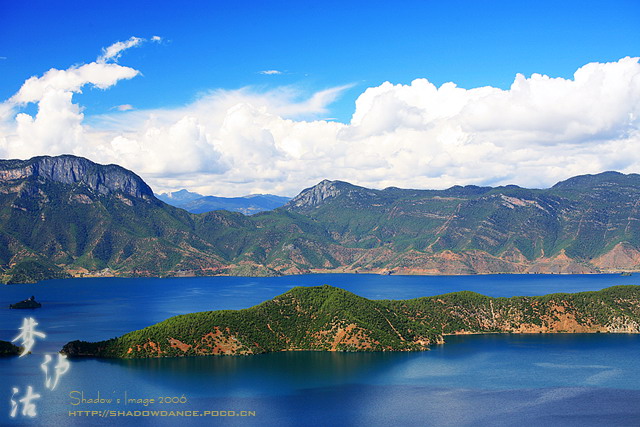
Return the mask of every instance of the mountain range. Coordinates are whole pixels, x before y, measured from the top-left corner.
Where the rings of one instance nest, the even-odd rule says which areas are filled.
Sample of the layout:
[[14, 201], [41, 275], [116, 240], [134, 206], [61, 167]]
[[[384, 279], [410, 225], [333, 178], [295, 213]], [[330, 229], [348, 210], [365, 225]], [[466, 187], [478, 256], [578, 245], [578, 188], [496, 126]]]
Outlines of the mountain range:
[[303, 191], [280, 208], [247, 216], [222, 209], [197, 215], [162, 202], [139, 176], [117, 165], [100, 165], [80, 157], [66, 155], [54, 157], [43, 156], [25, 160], [0, 160], [0, 274], [4, 283], [30, 282], [52, 278], [92, 276], [278, 275], [317, 272], [339, 272], [397, 274], [552, 273], [582, 273], [640, 271], [640, 175], [611, 172], [573, 177], [546, 189], [527, 189], [512, 185], [499, 187], [455, 186], [445, 190], [370, 189], [339, 181], [324, 181]]
[[288, 202], [291, 198], [267, 194], [255, 194], [239, 197], [204, 196], [197, 193], [190, 192], [185, 189], [168, 193], [156, 194], [155, 196], [159, 199], [170, 205], [184, 209], [192, 213], [204, 213], [216, 210], [224, 210], [240, 212], [246, 215], [251, 215], [259, 212], [271, 210], [281, 207]]

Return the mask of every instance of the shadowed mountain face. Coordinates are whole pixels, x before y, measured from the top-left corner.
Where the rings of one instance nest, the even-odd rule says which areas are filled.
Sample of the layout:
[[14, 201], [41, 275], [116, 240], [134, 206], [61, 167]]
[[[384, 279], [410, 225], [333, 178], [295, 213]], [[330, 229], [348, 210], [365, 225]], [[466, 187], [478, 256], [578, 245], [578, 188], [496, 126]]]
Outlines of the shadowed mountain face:
[[583, 333], [611, 332], [640, 333], [640, 286], [616, 286], [601, 291], [572, 294], [555, 294], [538, 297], [492, 298], [468, 291], [410, 300], [368, 300], [341, 289], [325, 285], [321, 287], [297, 288], [252, 308], [236, 311], [205, 312], [181, 315], [121, 337], [96, 343], [74, 341], [65, 345], [63, 352], [71, 356], [87, 356], [133, 358], [227, 354], [252, 354], [278, 351], [307, 350], [342, 351], [395, 351], [424, 350], [433, 344], [444, 342], [444, 335], [485, 332], [538, 333], [578, 332]]
[[293, 198], [284, 207], [248, 216], [222, 209], [197, 215], [161, 202], [139, 176], [116, 165], [100, 165], [74, 155], [0, 161], [0, 271], [4, 282], [26, 282], [58, 277], [107, 275], [146, 276], [231, 274], [236, 275], [269, 275], [311, 272], [392, 272], [402, 274], [459, 274], [513, 272], [574, 273], [640, 270], [640, 175], [611, 172], [570, 178], [549, 189], [526, 189], [515, 186], [497, 187], [458, 186], [443, 190], [369, 189], [338, 181], [324, 181]]

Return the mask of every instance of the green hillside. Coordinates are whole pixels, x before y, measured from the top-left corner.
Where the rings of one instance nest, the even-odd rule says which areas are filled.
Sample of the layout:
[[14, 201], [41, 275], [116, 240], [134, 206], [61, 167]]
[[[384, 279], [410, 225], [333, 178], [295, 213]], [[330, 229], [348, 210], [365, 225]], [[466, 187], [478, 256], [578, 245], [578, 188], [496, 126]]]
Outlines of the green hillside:
[[341, 289], [325, 285], [318, 287], [297, 287], [271, 300], [247, 309], [235, 311], [213, 311], [176, 316], [152, 326], [110, 340], [94, 343], [74, 341], [65, 345], [62, 352], [75, 357], [86, 356], [132, 358], [209, 355], [223, 354], [242, 355], [282, 351], [308, 350], [331, 351], [404, 351], [428, 349], [431, 344], [443, 343], [445, 334], [493, 332], [529, 333], [592, 332], [617, 332], [640, 333], [640, 286], [616, 286], [601, 291], [570, 294], [555, 294], [535, 297], [492, 298], [471, 292], [461, 292], [402, 301], [386, 300], [368, 300]]
[[503, 260], [519, 258], [525, 263], [556, 256], [563, 252], [568, 256], [580, 262], [587, 262], [613, 249], [617, 244], [626, 243], [637, 249], [640, 245], [640, 229], [637, 223], [637, 202], [640, 197], [640, 176], [609, 172], [593, 176], [576, 177], [545, 190], [534, 190], [511, 186], [494, 188], [486, 187], [455, 187], [440, 191], [403, 190], [395, 188], [372, 190], [337, 181], [325, 181], [312, 189], [307, 189], [286, 206], [290, 210], [304, 214], [323, 224], [340, 244], [351, 247], [364, 248], [386, 247], [397, 253], [409, 251], [426, 254], [436, 254], [443, 251], [466, 252], [480, 251]]

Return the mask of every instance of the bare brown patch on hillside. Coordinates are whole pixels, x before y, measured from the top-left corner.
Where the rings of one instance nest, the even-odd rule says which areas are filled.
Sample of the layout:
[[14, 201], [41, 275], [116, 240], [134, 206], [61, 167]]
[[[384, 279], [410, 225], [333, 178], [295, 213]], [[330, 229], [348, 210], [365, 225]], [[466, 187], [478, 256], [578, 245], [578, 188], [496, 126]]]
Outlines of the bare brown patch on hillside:
[[627, 242], [621, 242], [608, 252], [593, 260], [592, 263], [599, 268], [609, 270], [626, 270], [624, 269], [637, 270], [640, 266], [640, 251]]
[[230, 332], [229, 328], [222, 330], [216, 326], [214, 330], [203, 336], [200, 342], [194, 348], [196, 354], [200, 355], [223, 354], [252, 354], [253, 352], [249, 349], [243, 349], [243, 345], [234, 334]]

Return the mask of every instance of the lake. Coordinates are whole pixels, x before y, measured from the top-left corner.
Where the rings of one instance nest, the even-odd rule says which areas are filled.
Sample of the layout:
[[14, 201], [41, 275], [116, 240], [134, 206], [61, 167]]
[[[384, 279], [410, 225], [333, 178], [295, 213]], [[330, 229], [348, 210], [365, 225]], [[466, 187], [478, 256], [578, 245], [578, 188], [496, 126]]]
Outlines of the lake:
[[[0, 376], [6, 397], [6, 408], [0, 410], [0, 424], [17, 425], [120, 425], [365, 426], [433, 425], [438, 426], [517, 425], [603, 425], [640, 426], [640, 336], [627, 334], [485, 335], [447, 337], [447, 343], [427, 352], [405, 353], [344, 353], [294, 352], [238, 357], [171, 358], [151, 360], [121, 360], [75, 359], [55, 390], [46, 390], [41, 365], [45, 353], [56, 353], [66, 342], [77, 339], [94, 341], [114, 337], [179, 314], [209, 310], [247, 308], [298, 286], [334, 285], [371, 299], [402, 299], [468, 290], [491, 296], [539, 295], [548, 293], [596, 290], [619, 284], [639, 284], [638, 276], [592, 275], [383, 276], [338, 274], [291, 276], [272, 278], [225, 277], [152, 279], [81, 279], [48, 281], [32, 285], [16, 285], [0, 287], [0, 307], [35, 295], [44, 307], [35, 311], [0, 309], [0, 339], [9, 341], [18, 335], [23, 317], [34, 316], [46, 338], [37, 341], [30, 356], [0, 359]], [[36, 418], [9, 417], [13, 386], [21, 391], [14, 396], [19, 399], [30, 384], [39, 395]], [[97, 399], [100, 392], [100, 399], [111, 399], [111, 403], [86, 403], [79, 399]], [[208, 412], [206, 417], [193, 417], [193, 411]], [[90, 417], [81, 411], [96, 411]]]

